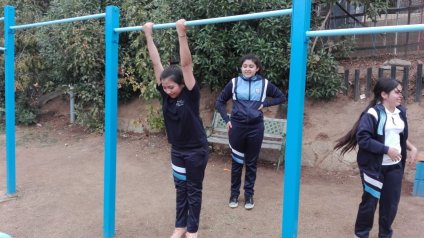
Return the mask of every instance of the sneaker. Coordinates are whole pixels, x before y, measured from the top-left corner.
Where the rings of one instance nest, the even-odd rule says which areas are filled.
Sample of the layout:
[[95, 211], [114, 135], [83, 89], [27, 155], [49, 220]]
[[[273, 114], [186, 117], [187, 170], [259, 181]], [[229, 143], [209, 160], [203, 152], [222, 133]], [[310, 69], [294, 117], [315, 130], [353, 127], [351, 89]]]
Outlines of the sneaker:
[[250, 210], [254, 208], [254, 201], [252, 196], [248, 197], [246, 197], [245, 200], [245, 209]]
[[230, 197], [229, 203], [229, 207], [234, 208], [238, 207], [238, 198], [237, 196], [234, 196]]

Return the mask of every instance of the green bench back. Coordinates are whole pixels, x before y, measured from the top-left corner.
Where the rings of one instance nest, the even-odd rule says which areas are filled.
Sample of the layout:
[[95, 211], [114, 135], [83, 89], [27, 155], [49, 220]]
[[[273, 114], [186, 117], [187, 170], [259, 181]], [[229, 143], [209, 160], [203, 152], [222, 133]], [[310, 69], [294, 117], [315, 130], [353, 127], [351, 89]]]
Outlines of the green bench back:
[[[264, 117], [265, 134], [264, 137], [277, 138], [275, 139], [285, 137], [286, 131], [286, 119], [280, 119], [270, 118]], [[212, 129], [213, 131], [226, 132], [226, 124], [225, 122], [217, 111], [215, 111], [212, 123]]]

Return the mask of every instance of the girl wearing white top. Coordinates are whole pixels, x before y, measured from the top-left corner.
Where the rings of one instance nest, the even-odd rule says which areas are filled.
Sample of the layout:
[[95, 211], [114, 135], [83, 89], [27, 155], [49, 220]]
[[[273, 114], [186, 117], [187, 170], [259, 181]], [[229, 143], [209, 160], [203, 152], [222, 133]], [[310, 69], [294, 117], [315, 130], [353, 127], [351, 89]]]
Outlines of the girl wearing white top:
[[399, 81], [391, 79], [378, 80], [374, 88], [374, 98], [363, 112], [360, 117], [349, 132], [338, 140], [334, 148], [336, 150], [340, 149], [342, 155], [358, 146], [357, 161], [360, 172], [363, 188], [362, 200], [359, 206], [354, 229], [355, 237], [365, 238], [369, 237], [369, 233], [372, 228], [374, 219], [374, 214], [378, 203], [379, 205], [379, 237], [392, 237], [393, 232], [391, 226], [396, 215], [401, 193], [401, 187], [405, 164], [407, 157], [407, 149], [410, 153], [409, 162], [411, 163], [415, 161], [417, 154], [417, 150], [415, 146], [408, 141], [408, 126], [406, 114], [406, 109], [401, 105], [402, 99], [402, 87]]

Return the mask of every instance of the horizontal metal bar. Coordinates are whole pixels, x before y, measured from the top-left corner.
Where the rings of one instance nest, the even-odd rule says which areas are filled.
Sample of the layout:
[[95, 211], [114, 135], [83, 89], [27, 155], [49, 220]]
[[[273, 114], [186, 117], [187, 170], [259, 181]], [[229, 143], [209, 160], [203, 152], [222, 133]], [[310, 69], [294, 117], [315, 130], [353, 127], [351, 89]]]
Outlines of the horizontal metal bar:
[[335, 36], [346, 35], [356, 35], [367, 34], [384, 33], [405, 32], [424, 31], [424, 24], [415, 24], [411, 25], [407, 25], [385, 26], [371, 27], [359, 28], [355, 28], [337, 29], [329, 30], [307, 31], [305, 36], [312, 37]]
[[4, 17], [0, 17], [0, 21], [4, 21]]
[[4, 47], [0, 47], [0, 51], [5, 51], [7, 49]]
[[10, 28], [14, 30], [26, 29], [29, 28], [39, 27], [48, 25], [65, 23], [77, 21], [87, 20], [100, 18], [104, 18], [106, 14], [104, 13], [100, 13], [102, 14], [97, 14], [84, 16], [69, 18], [58, 20], [56, 20], [41, 22], [29, 24], [19, 25], [11, 26]]
[[[248, 20], [258, 19], [263, 18], [267, 18], [286, 15], [290, 15], [292, 13], [292, 9], [285, 9], [283, 10], [279, 10], [271, 11], [256, 13], [240, 15], [221, 17], [205, 19], [198, 20], [186, 21], [186, 26], [194, 26], [212, 24], [228, 22]], [[135, 26], [133, 27], [114, 28], [114, 31], [119, 33], [120, 32], [125, 32], [132, 31], [143, 30], [143, 26]], [[160, 29], [175, 28], [177, 23], [165, 23], [161, 24], [155, 24], [152, 29]]]

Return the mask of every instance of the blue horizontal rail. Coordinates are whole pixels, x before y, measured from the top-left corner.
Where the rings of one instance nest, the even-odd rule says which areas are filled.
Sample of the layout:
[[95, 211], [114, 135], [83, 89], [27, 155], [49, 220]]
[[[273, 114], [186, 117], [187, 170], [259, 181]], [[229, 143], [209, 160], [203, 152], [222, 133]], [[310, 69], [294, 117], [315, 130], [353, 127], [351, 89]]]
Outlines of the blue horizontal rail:
[[[283, 10], [279, 10], [263, 12], [247, 14], [222, 17], [213, 18], [205, 19], [198, 20], [186, 21], [186, 26], [194, 26], [212, 24], [229, 22], [238, 21], [258, 19], [263, 18], [267, 18], [286, 15], [290, 15], [292, 13], [292, 9], [285, 9]], [[114, 31], [119, 33], [124, 32], [132, 31], [143, 30], [143, 26], [136, 26], [132, 27], [115, 28]], [[177, 23], [165, 23], [161, 24], [155, 24], [152, 29], [160, 29], [175, 28]]]
[[0, 47], [0, 51], [5, 51], [7, 49], [4, 47]]
[[0, 21], [4, 21], [4, 17], [0, 17]]
[[9, 28], [15, 30], [26, 29], [31, 28], [44, 26], [48, 25], [65, 23], [77, 21], [88, 20], [92, 19], [103, 18], [105, 17], [105, 13], [100, 13], [102, 14], [97, 14], [84, 16], [69, 18], [58, 20], [56, 20], [41, 22], [29, 24], [19, 25], [12, 26]]
[[415, 24], [411, 25], [407, 25], [385, 26], [370, 27], [360, 28], [355, 28], [337, 29], [327, 30], [307, 31], [306, 34], [309, 37], [318, 37], [329, 36], [352, 35], [369, 34], [382, 33], [386, 33], [405, 32], [424, 31], [424, 24]]

